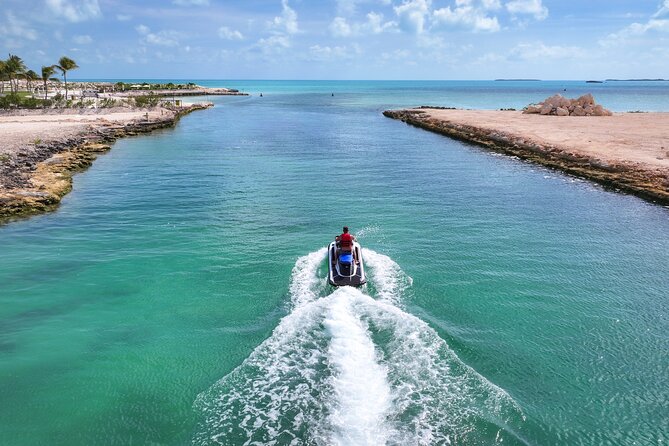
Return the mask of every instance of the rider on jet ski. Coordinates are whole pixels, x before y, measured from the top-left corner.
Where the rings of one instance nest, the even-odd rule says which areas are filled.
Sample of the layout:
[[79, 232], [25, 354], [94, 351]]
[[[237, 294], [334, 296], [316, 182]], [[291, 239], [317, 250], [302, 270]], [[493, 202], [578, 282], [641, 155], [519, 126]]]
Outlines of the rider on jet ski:
[[335, 239], [341, 252], [348, 253], [352, 253], [354, 261], [357, 263], [355, 252], [353, 248], [353, 241], [355, 240], [355, 236], [351, 235], [347, 226], [343, 226], [343, 233], [340, 235], [335, 237]]

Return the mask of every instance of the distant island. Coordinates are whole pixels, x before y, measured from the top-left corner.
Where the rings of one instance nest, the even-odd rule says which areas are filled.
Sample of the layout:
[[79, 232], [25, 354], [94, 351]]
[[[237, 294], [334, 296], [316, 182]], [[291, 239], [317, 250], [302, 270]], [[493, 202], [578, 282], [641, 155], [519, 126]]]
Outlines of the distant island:
[[518, 78], [520, 79], [495, 79], [494, 81], [503, 81], [520, 82], [527, 81], [538, 82], [542, 80], [538, 79], [524, 79]]
[[607, 82], [665, 82], [669, 81], [668, 79], [664, 79], [658, 78], [656, 79], [606, 79]]
[[604, 83], [604, 81], [592, 80], [587, 80], [586, 83], [594, 83], [599, 84]]

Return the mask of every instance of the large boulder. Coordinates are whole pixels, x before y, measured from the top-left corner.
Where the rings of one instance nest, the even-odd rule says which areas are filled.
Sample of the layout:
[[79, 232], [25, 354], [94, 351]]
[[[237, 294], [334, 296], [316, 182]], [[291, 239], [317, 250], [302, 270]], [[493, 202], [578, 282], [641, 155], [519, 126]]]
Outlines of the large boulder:
[[581, 107], [585, 107], [588, 105], [594, 105], [595, 103], [594, 97], [590, 94], [586, 94], [578, 98], [578, 103]]
[[586, 116], [586, 112], [584, 108], [581, 106], [579, 105], [575, 107], [573, 112], [572, 113], [573, 116]]
[[559, 116], [569, 116], [569, 110], [566, 108], [562, 107], [558, 107], [556, 110], [556, 115]]
[[552, 110], [553, 110], [553, 106], [549, 104], [544, 104], [541, 108], [540, 110], [540, 114], [543, 115], [547, 115], [551, 114]]
[[561, 95], [557, 94], [548, 98], [543, 102], [545, 105], [549, 105], [554, 108], [560, 107], [564, 98]]
[[529, 104], [523, 111], [523, 114], [539, 114], [541, 110], [541, 107], [538, 106], [533, 104]]
[[575, 99], [565, 98], [558, 93], [537, 104], [529, 104], [522, 113], [529, 114], [553, 115], [560, 116], [610, 116], [613, 114], [596, 103], [592, 94], [587, 94]]

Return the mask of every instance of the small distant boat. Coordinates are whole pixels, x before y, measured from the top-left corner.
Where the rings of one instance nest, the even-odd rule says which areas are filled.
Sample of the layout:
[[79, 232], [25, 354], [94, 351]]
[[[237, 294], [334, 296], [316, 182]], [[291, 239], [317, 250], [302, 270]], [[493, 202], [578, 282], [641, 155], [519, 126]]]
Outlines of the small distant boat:
[[366, 278], [361, 251], [361, 245], [357, 242], [353, 240], [352, 252], [341, 251], [335, 240], [329, 245], [328, 254], [328, 282], [334, 286], [350, 286], [357, 287], [366, 283]]

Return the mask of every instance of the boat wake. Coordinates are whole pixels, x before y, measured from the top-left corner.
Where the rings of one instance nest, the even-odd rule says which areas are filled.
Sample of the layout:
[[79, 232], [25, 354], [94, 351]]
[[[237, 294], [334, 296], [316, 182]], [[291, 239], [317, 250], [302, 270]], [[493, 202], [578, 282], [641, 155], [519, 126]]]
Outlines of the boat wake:
[[370, 284], [365, 288], [340, 287], [333, 292], [319, 273], [327, 253], [324, 248], [299, 259], [292, 271], [290, 313], [283, 318], [270, 337], [254, 350], [241, 365], [197, 398], [195, 406], [203, 418], [193, 442], [200, 445], [265, 444], [366, 445], [523, 443], [510, 427], [524, 417], [518, 406], [509, 395], [463, 363], [433, 329], [421, 320], [403, 310], [403, 298], [410, 291], [412, 281], [391, 258], [370, 250], [363, 250]]

